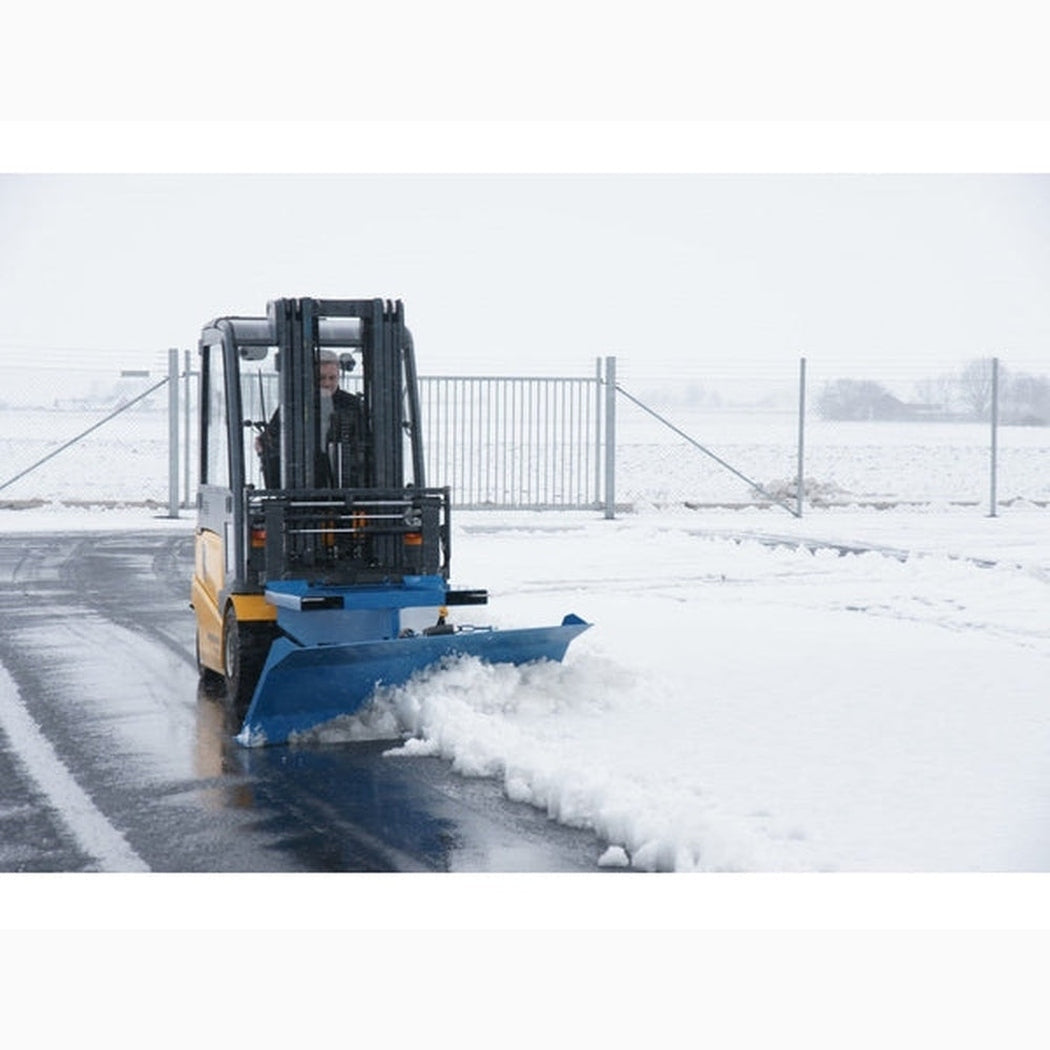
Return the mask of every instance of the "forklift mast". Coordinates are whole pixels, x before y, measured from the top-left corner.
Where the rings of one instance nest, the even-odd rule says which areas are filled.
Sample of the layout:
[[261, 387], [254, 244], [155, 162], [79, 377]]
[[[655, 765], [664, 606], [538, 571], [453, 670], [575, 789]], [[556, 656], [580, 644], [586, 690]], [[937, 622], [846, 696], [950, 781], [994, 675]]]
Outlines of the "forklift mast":
[[322, 347], [351, 347], [359, 350], [363, 361], [363, 397], [369, 455], [365, 457], [366, 476], [357, 483], [366, 488], [402, 488], [405, 483], [404, 447], [406, 432], [410, 439], [413, 485], [425, 487], [421, 438], [418, 425], [418, 396], [411, 336], [404, 323], [403, 305], [375, 300], [330, 301], [307, 299], [282, 299], [268, 304], [268, 317], [280, 349], [280, 404], [293, 407], [291, 422], [282, 432], [283, 486], [288, 489], [314, 488], [324, 483], [315, 470], [326, 441], [318, 426], [318, 351]]

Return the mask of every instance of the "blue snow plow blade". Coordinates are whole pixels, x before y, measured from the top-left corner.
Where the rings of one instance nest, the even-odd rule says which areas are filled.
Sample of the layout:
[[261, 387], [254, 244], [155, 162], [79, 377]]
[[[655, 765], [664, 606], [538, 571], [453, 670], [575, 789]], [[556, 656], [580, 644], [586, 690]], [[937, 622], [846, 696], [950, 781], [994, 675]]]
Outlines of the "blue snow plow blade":
[[520, 664], [542, 659], [561, 661], [570, 642], [591, 625], [570, 613], [559, 626], [504, 630], [489, 628], [460, 629], [454, 633], [338, 643], [301, 644], [282, 636], [273, 643], [237, 739], [240, 744], [251, 747], [287, 743], [292, 734], [305, 732], [337, 717], [354, 713], [365, 705], [377, 687], [402, 685], [417, 671], [436, 664], [447, 656], [472, 655], [486, 662]]

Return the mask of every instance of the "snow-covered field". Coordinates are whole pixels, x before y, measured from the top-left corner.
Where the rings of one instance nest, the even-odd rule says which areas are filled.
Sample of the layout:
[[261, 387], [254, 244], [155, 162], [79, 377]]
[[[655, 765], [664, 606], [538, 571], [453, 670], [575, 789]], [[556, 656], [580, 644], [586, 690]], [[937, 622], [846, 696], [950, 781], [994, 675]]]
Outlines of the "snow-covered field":
[[70, 411], [7, 407], [0, 410], [0, 487], [0, 506], [5, 502], [143, 503], [168, 501], [168, 412], [131, 408], [106, 421], [112, 410]]
[[[767, 491], [780, 496], [797, 473], [799, 421], [795, 412], [703, 411], [653, 405], [672, 424], [712, 455], [707, 455], [630, 402], [620, 404], [617, 416], [617, 500], [632, 504], [741, 503], [754, 501], [756, 495], [742, 479], [715, 460], [714, 456]], [[891, 503], [989, 504], [992, 428], [983, 423], [829, 422], [811, 413], [804, 427], [804, 474], [807, 494], [826, 503], [864, 505]], [[1010, 426], [997, 428], [997, 500], [1043, 502], [1050, 500], [1050, 428]]]
[[[707, 411], [652, 404], [710, 456], [624, 398], [616, 415], [616, 502], [627, 506], [742, 505], [762, 500], [740, 475], [779, 498], [793, 497], [798, 453], [798, 419], [789, 411]], [[153, 407], [128, 410], [92, 430], [108, 412], [9, 408], [0, 409], [0, 506], [5, 502], [140, 503], [149, 500], [166, 506], [169, 496], [168, 413], [153, 394]], [[976, 423], [830, 423], [815, 417], [806, 420], [804, 473], [807, 494], [813, 501], [840, 505], [931, 504], [944, 508], [959, 504], [988, 507], [990, 495], [991, 432], [988, 425]], [[997, 497], [1000, 502], [1050, 504], [1050, 427], [999, 427], [997, 432]], [[178, 489], [183, 496], [196, 485], [196, 437], [179, 418]], [[493, 498], [488, 491], [474, 491], [485, 483], [484, 472], [472, 479], [465, 469], [462, 480], [474, 501]], [[433, 483], [445, 483], [439, 454], [427, 473]], [[17, 476], [50, 455], [41, 466]]]

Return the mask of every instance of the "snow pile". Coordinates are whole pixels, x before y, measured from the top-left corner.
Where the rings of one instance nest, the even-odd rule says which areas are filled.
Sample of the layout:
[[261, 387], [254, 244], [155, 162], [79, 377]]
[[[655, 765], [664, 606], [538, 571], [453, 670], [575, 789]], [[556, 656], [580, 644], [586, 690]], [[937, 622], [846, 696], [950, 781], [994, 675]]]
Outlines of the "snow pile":
[[674, 750], [667, 754], [671, 769], [655, 766], [652, 760], [677, 731], [668, 716], [683, 713], [670, 684], [641, 677], [606, 657], [588, 654], [565, 664], [542, 663], [524, 667], [488, 666], [469, 658], [419, 676], [405, 686], [382, 693], [376, 702], [391, 705], [412, 737], [392, 754], [429, 754], [446, 758], [460, 774], [500, 778], [509, 799], [533, 804], [561, 823], [590, 828], [621, 850], [634, 866], [645, 870], [753, 869], [784, 866], [785, 856], [769, 851], [764, 840], [720, 815], [701, 778], [690, 774], [688, 763], [674, 763]]

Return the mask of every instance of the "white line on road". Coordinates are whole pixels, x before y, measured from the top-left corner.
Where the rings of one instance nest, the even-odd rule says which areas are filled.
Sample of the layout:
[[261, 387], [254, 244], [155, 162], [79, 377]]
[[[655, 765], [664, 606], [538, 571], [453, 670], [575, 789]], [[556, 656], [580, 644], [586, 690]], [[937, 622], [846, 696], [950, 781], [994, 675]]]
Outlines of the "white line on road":
[[16, 685], [4, 667], [0, 664], [0, 727], [10, 738], [16, 754], [40, 789], [49, 799], [82, 848], [100, 863], [102, 870], [112, 872], [148, 872], [149, 867], [130, 846], [124, 837], [107, 819], [78, 784], [29, 713], [22, 700]]

